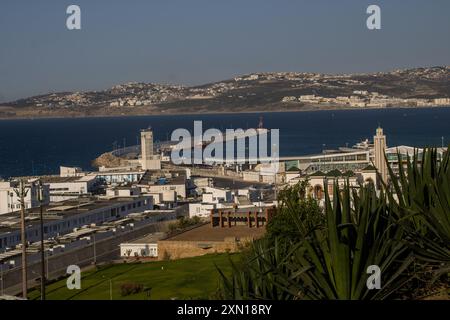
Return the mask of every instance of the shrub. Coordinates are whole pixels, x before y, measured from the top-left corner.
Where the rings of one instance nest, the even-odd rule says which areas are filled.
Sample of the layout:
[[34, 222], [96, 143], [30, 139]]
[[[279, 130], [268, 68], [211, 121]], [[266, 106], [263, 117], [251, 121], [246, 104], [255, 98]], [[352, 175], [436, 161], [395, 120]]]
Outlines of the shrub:
[[191, 218], [181, 217], [176, 222], [169, 224], [169, 232], [173, 233], [173, 232], [185, 229], [192, 226], [199, 224], [201, 221], [201, 219], [199, 217], [195, 216]]
[[134, 283], [124, 283], [120, 285], [121, 294], [122, 296], [126, 296], [139, 293], [143, 291], [144, 287], [142, 284]]

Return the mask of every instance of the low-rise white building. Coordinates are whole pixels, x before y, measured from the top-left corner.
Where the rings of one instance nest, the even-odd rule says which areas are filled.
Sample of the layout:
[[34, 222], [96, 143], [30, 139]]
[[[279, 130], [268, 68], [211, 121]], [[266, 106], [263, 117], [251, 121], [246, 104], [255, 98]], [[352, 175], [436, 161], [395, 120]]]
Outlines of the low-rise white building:
[[297, 178], [301, 176], [301, 174], [300, 170], [296, 169], [292, 169], [285, 172], [285, 182], [288, 183], [293, 179]]
[[158, 246], [157, 242], [165, 236], [165, 233], [160, 232], [156, 233], [152, 233], [142, 238], [132, 241], [120, 244], [120, 256], [124, 258], [137, 257], [158, 257]]
[[198, 217], [205, 218], [210, 216], [211, 210], [216, 209], [216, 204], [210, 203], [190, 203], [189, 206], [189, 217], [191, 218], [196, 216]]
[[161, 170], [157, 170], [153, 171], [148, 170], [140, 180], [138, 184], [136, 185], [140, 187], [142, 193], [157, 194], [162, 194], [163, 201], [168, 202], [176, 202], [178, 198], [185, 199], [187, 195], [186, 186], [186, 172], [165, 172]]
[[227, 202], [231, 202], [232, 200], [232, 195], [231, 191], [232, 190], [215, 187], [206, 187], [202, 188], [203, 193], [202, 194], [202, 201], [206, 203], [214, 203]]
[[[95, 197], [64, 201], [59, 203], [49, 204], [43, 208], [44, 226], [44, 239], [48, 239], [56, 236], [60, 236], [74, 231], [74, 229], [89, 225], [99, 225], [117, 220], [134, 213], [141, 213], [147, 210], [153, 210], [153, 198], [144, 196], [134, 196], [130, 197]], [[0, 215], [0, 252], [8, 247], [13, 247], [20, 243], [20, 219], [17, 212]], [[40, 240], [40, 221], [39, 217], [40, 213], [38, 208], [34, 208], [26, 210], [26, 233], [27, 241], [34, 242]]]
[[347, 184], [352, 188], [358, 188], [361, 186], [371, 184], [377, 186], [378, 180], [376, 169], [372, 166], [368, 166], [365, 168], [356, 172], [348, 171], [343, 173], [338, 170], [333, 170], [326, 173], [319, 171], [312, 174], [298, 177], [291, 179], [288, 184], [292, 186], [302, 181], [308, 180], [307, 194], [322, 203], [325, 198], [325, 191], [327, 191], [331, 199], [333, 199], [335, 185], [342, 189]]
[[80, 176], [85, 175], [80, 167], [70, 167], [60, 166], [60, 177], [69, 177]]
[[118, 187], [108, 188], [106, 191], [106, 196], [114, 197], [131, 196], [138, 196], [142, 195], [139, 188], [135, 186], [122, 186]]
[[81, 196], [86, 196], [90, 195], [95, 189], [99, 181], [98, 181], [96, 173], [83, 176], [68, 176], [64, 177], [58, 176], [53, 176], [43, 177], [40, 179], [44, 185], [46, 185], [49, 187], [50, 199], [51, 202], [56, 202], [71, 199], [77, 198]]
[[[19, 181], [4, 181], [0, 183], [0, 215], [20, 210], [21, 209], [20, 198], [17, 193], [19, 186]], [[24, 198], [25, 209], [37, 207], [40, 205], [38, 195], [39, 189], [37, 181], [33, 180], [33, 181], [25, 183], [26, 194]], [[43, 204], [46, 205], [50, 200], [49, 191], [49, 187], [44, 185], [43, 188]]]
[[130, 167], [119, 169], [118, 168], [112, 169], [101, 167], [99, 172], [96, 173], [99, 180], [103, 181], [107, 184], [124, 183], [131, 183], [138, 182], [146, 172], [143, 170], [134, 170]]
[[213, 182], [213, 179], [209, 177], [191, 177], [191, 179], [194, 185], [198, 188], [208, 187], [212, 186]]
[[450, 98], [437, 98], [433, 100], [436, 105], [450, 105]]

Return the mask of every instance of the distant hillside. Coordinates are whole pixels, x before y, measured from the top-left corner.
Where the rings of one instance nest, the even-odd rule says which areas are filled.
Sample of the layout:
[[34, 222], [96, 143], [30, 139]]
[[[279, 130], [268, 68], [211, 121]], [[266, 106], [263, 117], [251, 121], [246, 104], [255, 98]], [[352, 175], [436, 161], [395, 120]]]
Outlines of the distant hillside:
[[36, 96], [7, 103], [0, 107], [0, 118], [35, 117], [66, 117], [157, 114], [239, 112], [266, 111], [294, 111], [336, 108], [365, 107], [420, 106], [446, 105], [450, 98], [450, 67], [418, 68], [381, 73], [328, 75], [324, 74], [288, 72], [250, 74], [223, 81], [197, 86], [190, 87], [144, 83], [129, 83], [115, 86], [107, 90], [82, 92], [65, 92]]

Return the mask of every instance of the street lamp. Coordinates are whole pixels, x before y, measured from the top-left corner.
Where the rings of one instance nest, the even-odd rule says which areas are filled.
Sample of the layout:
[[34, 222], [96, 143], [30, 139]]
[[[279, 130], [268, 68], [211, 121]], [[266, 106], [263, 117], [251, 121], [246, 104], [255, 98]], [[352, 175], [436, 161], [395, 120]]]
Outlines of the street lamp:
[[28, 194], [28, 190], [25, 185], [24, 180], [20, 180], [19, 187], [18, 189], [14, 189], [15, 194], [19, 198], [20, 208], [21, 233], [22, 259], [22, 295], [24, 299], [27, 299], [28, 284], [27, 279], [27, 246], [26, 235], [25, 208], [25, 198]]
[[93, 263], [95, 267], [97, 263], [96, 246], [96, 238], [95, 233], [96, 235], [95, 230], [92, 235], [93, 237]]
[[45, 262], [46, 270], [46, 279], [49, 279], [49, 255], [47, 251], [45, 251], [45, 258], [46, 264]]
[[3, 265], [1, 265], [0, 268], [0, 275], [1, 286], [0, 288], [2, 297], [4, 294], [4, 286], [3, 271]]
[[41, 270], [41, 300], [45, 300], [45, 270], [46, 272], [45, 263], [45, 259], [44, 238], [44, 232], [43, 211], [43, 200], [44, 202], [43, 187], [42, 183], [39, 179], [38, 186], [38, 197], [40, 209], [40, 236]]

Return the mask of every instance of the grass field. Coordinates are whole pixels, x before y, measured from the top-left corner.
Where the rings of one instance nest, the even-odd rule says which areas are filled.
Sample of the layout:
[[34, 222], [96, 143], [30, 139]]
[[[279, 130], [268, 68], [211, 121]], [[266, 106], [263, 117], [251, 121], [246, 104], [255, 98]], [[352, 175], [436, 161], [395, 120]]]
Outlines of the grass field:
[[[66, 278], [48, 285], [46, 291], [48, 300], [66, 300], [70, 299], [81, 300], [110, 300], [110, 284], [112, 284], [112, 300], [127, 299], [139, 300], [154, 299], [206, 299], [216, 291], [219, 278], [219, 274], [215, 266], [216, 265], [226, 272], [230, 271], [229, 258], [235, 261], [238, 256], [227, 254], [211, 254], [203, 256], [169, 261], [159, 261], [143, 263], [133, 263], [110, 265], [87, 271], [82, 272], [81, 290], [69, 290], [66, 286]], [[134, 283], [141, 284], [147, 288], [152, 288], [148, 297], [146, 291], [127, 296], [121, 296], [121, 287], [122, 283]], [[39, 291], [33, 290], [29, 295], [29, 299], [40, 299]]]

